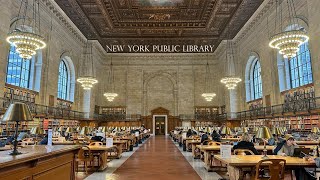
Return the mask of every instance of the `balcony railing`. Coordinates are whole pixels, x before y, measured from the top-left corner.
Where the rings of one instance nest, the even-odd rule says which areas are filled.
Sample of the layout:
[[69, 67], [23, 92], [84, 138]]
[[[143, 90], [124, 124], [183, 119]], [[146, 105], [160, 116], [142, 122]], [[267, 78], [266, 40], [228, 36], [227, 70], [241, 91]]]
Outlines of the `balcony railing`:
[[4, 113], [11, 103], [18, 102], [22, 102], [28, 105], [31, 112], [34, 116], [35, 117], [53, 118], [58, 119], [62, 119], [69, 120], [67, 119], [74, 120], [78, 120], [85, 119], [85, 113], [82, 112], [65, 109], [54, 107], [42, 105], [31, 103], [27, 101], [16, 100], [3, 98], [0, 98], [0, 111], [2, 111]]
[[242, 120], [251, 119], [268, 118], [272, 117], [283, 116], [287, 114], [310, 113], [312, 113], [317, 110], [320, 110], [320, 97], [316, 97], [316, 98], [297, 100], [290, 103], [271, 106], [258, 108], [257, 109], [238, 112], [234, 116], [234, 112], [232, 116], [228, 114], [228, 119], [237, 119]]

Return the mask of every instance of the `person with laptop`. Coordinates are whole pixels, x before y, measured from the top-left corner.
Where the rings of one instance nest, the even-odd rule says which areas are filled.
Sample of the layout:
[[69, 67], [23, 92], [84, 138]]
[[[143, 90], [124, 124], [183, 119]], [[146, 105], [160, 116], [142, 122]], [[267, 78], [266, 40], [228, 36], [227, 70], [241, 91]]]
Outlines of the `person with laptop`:
[[283, 144], [281, 148], [277, 153], [277, 155], [288, 156], [293, 156], [294, 154], [294, 150], [295, 148], [299, 148], [299, 147], [295, 142], [295, 140], [293, 136], [289, 134], [286, 135], [286, 140]]

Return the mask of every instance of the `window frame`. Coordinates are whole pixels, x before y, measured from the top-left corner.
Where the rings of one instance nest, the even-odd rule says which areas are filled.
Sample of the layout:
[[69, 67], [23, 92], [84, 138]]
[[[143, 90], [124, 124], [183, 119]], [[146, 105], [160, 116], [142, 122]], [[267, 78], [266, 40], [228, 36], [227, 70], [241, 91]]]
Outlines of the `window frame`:
[[[62, 59], [59, 64], [58, 77], [58, 85], [57, 94], [57, 98], [65, 100], [68, 100], [69, 96], [68, 95], [70, 86], [69, 81], [70, 77], [70, 73], [68, 67], [67, 62], [66, 62]], [[61, 76], [61, 70], [63, 71]], [[59, 79], [62, 78], [64, 79]], [[62, 69], [61, 67], [62, 65]]]
[[[253, 63], [252, 70], [252, 80], [251, 78], [253, 93], [253, 99], [251, 100], [254, 100], [262, 98], [262, 84], [261, 69], [261, 65], [258, 59]], [[256, 67], [259, 66], [258, 68]]]
[[[288, 62], [288, 68], [289, 74], [290, 80], [289, 78], [290, 89], [299, 88], [299, 87], [307, 85], [313, 83], [313, 81], [312, 60], [308, 42], [306, 42], [299, 47], [299, 51], [297, 52], [296, 56], [289, 59], [284, 59], [290, 62]], [[305, 83], [305, 75], [307, 79], [307, 83]]]
[[[32, 66], [33, 65], [34, 57], [30, 60], [26, 60], [22, 59], [16, 51], [16, 50], [15, 46], [11, 45], [10, 46], [9, 52], [7, 58], [6, 79], [6, 83], [15, 86], [22, 88], [28, 89], [32, 90], [32, 85], [30, 84], [31, 80], [31, 73], [35, 73], [30, 71], [32, 71], [31, 65]], [[14, 83], [13, 84], [12, 79], [9, 83], [8, 80], [9, 78], [14, 79]], [[14, 74], [9, 72], [13, 71], [17, 72]], [[20, 72], [18, 76], [17, 71], [21, 71]], [[17, 80], [18, 78], [18, 82], [17, 84]]]

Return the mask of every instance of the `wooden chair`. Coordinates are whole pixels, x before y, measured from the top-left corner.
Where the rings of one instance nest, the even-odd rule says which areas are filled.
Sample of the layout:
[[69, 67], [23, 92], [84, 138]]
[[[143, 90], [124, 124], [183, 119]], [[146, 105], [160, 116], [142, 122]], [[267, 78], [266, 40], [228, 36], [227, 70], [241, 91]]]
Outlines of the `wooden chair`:
[[[283, 159], [265, 159], [260, 161], [259, 161], [257, 165], [256, 166], [255, 175], [254, 180], [265, 180], [263, 179], [272, 180], [284, 180], [284, 174], [286, 161]], [[265, 177], [259, 173], [265, 169], [268, 169], [269, 171], [269, 176], [267, 177]]]
[[76, 161], [76, 169], [77, 173], [78, 171], [79, 162], [83, 162], [84, 164], [84, 166], [86, 174], [88, 173], [88, 162], [90, 163], [90, 167], [93, 160], [93, 156], [89, 147], [87, 146], [83, 146], [85, 147], [80, 148]]
[[234, 155], [255, 155], [251, 150], [247, 149], [235, 149], [234, 151]]
[[219, 142], [210, 141], [209, 143], [208, 141], [208, 146], [220, 146], [222, 144]]
[[88, 145], [91, 146], [102, 146], [104, 144], [101, 142], [95, 141], [93, 142], [92, 142]]
[[[233, 153], [235, 154], [233, 155], [245, 155], [243, 156], [248, 155], [255, 155], [251, 150], [247, 149], [235, 149]], [[243, 179], [245, 179], [246, 174], [251, 174], [252, 170], [252, 168], [250, 167], [246, 167], [242, 169], [243, 173]]]

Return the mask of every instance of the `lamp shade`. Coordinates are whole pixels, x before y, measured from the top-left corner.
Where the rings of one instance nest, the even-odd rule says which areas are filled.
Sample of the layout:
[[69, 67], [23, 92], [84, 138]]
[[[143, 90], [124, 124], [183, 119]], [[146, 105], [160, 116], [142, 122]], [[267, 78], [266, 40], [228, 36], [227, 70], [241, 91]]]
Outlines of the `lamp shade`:
[[270, 139], [272, 137], [271, 134], [270, 129], [268, 127], [264, 126], [262, 127], [260, 127], [256, 134], [256, 138], [266, 139]]
[[10, 105], [3, 116], [1, 120], [2, 121], [16, 121], [14, 122], [21, 121], [33, 121], [33, 119], [31, 115], [31, 113], [27, 105], [23, 103], [17, 102], [11, 104]]
[[311, 132], [314, 133], [319, 133], [320, 132], [318, 126], [317, 128], [316, 126], [312, 128]]
[[62, 132], [64, 129], [64, 127], [60, 126], [58, 130], [58, 132]]
[[246, 127], [241, 127], [242, 134], [243, 133], [248, 133], [248, 128]]
[[69, 127], [68, 127], [65, 132], [69, 133], [73, 133], [73, 128]]
[[34, 127], [30, 130], [30, 134], [34, 134], [35, 135], [39, 134], [43, 134], [43, 130], [39, 127]]
[[86, 126], [82, 127], [82, 128], [80, 132], [80, 135], [85, 135], [89, 134], [89, 128]]
[[273, 127], [271, 131], [272, 134], [279, 135], [283, 134], [281, 129], [278, 127]]
[[231, 129], [229, 128], [230, 127], [224, 126], [221, 131], [221, 134], [226, 135], [230, 135], [231, 133]]

